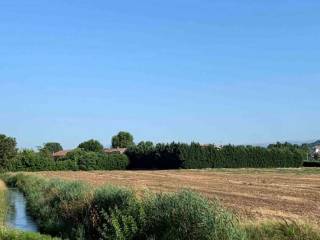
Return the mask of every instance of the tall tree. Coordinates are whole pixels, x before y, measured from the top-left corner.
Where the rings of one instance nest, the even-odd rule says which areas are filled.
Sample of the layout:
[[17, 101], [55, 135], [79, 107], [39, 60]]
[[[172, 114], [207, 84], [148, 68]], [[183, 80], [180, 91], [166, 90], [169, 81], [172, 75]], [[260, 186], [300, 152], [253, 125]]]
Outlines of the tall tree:
[[17, 153], [16, 142], [15, 138], [9, 137], [3, 134], [0, 134], [0, 168], [6, 166], [7, 161], [15, 157]]
[[112, 147], [115, 148], [127, 148], [134, 145], [133, 138], [133, 136], [128, 132], [120, 131], [118, 134], [112, 137]]
[[63, 150], [63, 149], [60, 143], [54, 142], [47, 142], [49, 143], [45, 143], [42, 149], [51, 153], [53, 153]]
[[103, 150], [103, 146], [99, 141], [92, 139], [87, 141], [86, 141], [80, 144], [79, 145], [78, 147], [86, 151], [97, 152], [102, 152]]

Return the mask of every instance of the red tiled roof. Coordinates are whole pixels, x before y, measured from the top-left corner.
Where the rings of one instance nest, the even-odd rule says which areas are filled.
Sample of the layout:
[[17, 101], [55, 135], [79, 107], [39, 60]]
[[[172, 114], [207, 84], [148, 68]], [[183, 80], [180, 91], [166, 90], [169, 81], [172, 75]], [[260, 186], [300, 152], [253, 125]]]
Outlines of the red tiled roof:
[[107, 153], [118, 153], [123, 154], [126, 150], [126, 148], [108, 148], [104, 149], [104, 152]]
[[59, 151], [52, 154], [54, 155], [51, 156], [56, 157], [64, 157], [67, 153], [71, 151], [72, 150], [61, 150], [63, 151]]

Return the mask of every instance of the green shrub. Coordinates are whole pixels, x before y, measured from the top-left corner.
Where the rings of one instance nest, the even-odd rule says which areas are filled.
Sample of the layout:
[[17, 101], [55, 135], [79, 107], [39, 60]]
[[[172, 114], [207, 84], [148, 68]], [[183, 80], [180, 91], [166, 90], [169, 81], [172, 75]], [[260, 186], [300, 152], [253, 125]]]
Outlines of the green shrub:
[[79, 169], [79, 167], [77, 163], [78, 162], [76, 162], [72, 160], [65, 160], [61, 161], [57, 161], [55, 162], [55, 166], [53, 170], [57, 171], [70, 170], [75, 171]]
[[47, 170], [53, 170], [55, 167], [55, 163], [52, 158], [39, 152], [36, 152], [32, 150], [25, 149], [25, 150], [20, 151], [14, 159], [9, 162], [8, 163], [6, 167], [9, 171], [37, 171], [46, 169]]
[[166, 239], [170, 240], [181, 239], [191, 239], [189, 240], [197, 239], [224, 240], [231, 239], [235, 240], [240, 239], [245, 239], [245, 233], [238, 228], [235, 220], [232, 215], [226, 212], [217, 204], [209, 201], [197, 194], [189, 191], [183, 191], [179, 193], [155, 195], [152, 199], [147, 199], [145, 206], [145, 210], [146, 220], [144, 232], [152, 239]]
[[55, 161], [54, 159], [47, 155], [43, 152], [36, 152], [32, 150], [24, 150], [18, 153], [17, 157], [7, 162], [7, 170], [12, 171], [33, 171], [64, 170], [74, 170], [72, 171], [81, 170], [123, 170], [127, 168], [129, 163], [127, 155], [121, 154], [108, 154], [101, 152], [89, 152], [79, 148], [67, 153], [65, 157], [62, 158]]
[[80, 170], [94, 170], [98, 169], [97, 164], [97, 160], [98, 162], [99, 157], [102, 157], [101, 154], [94, 152], [86, 152], [80, 156], [78, 160], [78, 165]]
[[92, 202], [91, 215], [90, 219], [95, 220], [91, 222], [91, 228], [92, 230], [90, 236], [94, 239], [121, 239], [125, 240], [134, 239], [143, 239], [138, 237], [142, 229], [143, 223], [143, 207], [140, 201], [139, 202], [132, 191], [127, 189], [111, 186], [105, 186], [100, 188], [96, 191]]
[[124, 170], [128, 168], [129, 162], [128, 158], [126, 155], [122, 154], [114, 153], [116, 154], [101, 154], [99, 158], [97, 160], [96, 164], [97, 169], [102, 170]]
[[80, 170], [123, 170], [127, 168], [128, 164], [128, 159], [126, 155], [120, 154], [111, 154], [99, 153], [91, 152], [87, 152], [78, 158], [78, 166]]

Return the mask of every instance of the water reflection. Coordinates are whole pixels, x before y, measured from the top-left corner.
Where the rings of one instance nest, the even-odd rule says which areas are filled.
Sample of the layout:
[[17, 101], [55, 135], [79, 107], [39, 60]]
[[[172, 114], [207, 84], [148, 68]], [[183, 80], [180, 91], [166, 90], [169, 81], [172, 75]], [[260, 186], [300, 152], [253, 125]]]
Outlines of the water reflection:
[[10, 227], [26, 231], [38, 232], [38, 228], [36, 224], [33, 220], [28, 214], [26, 208], [26, 201], [24, 196], [19, 190], [14, 188], [10, 188], [8, 192], [9, 201], [10, 207], [9, 212], [7, 218], [7, 225]]

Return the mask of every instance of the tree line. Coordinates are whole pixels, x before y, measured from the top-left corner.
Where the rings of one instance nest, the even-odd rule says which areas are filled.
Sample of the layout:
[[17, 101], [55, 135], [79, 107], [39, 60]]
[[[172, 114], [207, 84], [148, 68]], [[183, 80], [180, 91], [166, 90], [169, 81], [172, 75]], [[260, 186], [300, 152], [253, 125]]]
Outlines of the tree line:
[[[98, 141], [93, 139], [80, 143], [76, 149], [68, 152], [65, 156], [58, 158], [53, 158], [53, 153], [63, 150], [61, 144], [56, 142], [49, 142], [44, 144], [35, 151], [31, 149], [25, 149], [19, 150], [17, 147], [17, 143], [15, 138], [9, 137], [3, 134], [0, 134], [0, 170], [15, 171], [30, 171], [53, 170], [122, 170], [127, 169], [129, 162], [128, 157], [123, 154], [114, 153], [110, 154], [105, 153], [103, 145]], [[131, 134], [126, 132], [120, 132], [112, 138], [112, 146], [116, 148], [119, 147], [128, 147], [133, 145], [133, 138]]]
[[297, 149], [279, 148], [267, 148], [251, 146], [237, 146], [229, 145], [218, 147], [211, 145], [202, 146], [198, 143], [184, 144], [179, 143], [163, 144], [154, 144], [150, 142], [142, 142], [137, 145], [129, 148], [126, 153], [130, 159], [129, 164], [129, 168], [134, 169], [177, 169], [181, 168], [186, 169], [217, 168], [267, 168], [290, 167], [301, 167], [303, 163], [303, 158], [301, 153]]
[[288, 143], [280, 144], [282, 143], [271, 144], [267, 147], [245, 146], [240, 146], [228, 145], [220, 147], [213, 145], [202, 145], [198, 143], [184, 144], [185, 143], [155, 144], [149, 141], [134, 144], [133, 137], [130, 133], [123, 131], [112, 137], [112, 147], [117, 148], [127, 148], [125, 154], [120, 154], [116, 153], [110, 154], [105, 153], [103, 146], [99, 141], [93, 139], [80, 143], [77, 148], [69, 152], [64, 156], [57, 158], [53, 158], [53, 153], [63, 150], [61, 144], [54, 142], [50, 142], [45, 144], [36, 151], [28, 149], [18, 150], [16, 140], [5, 135], [0, 135], [0, 169], [12, 171], [29, 171], [52, 170], [103, 170], [146, 169], [189, 169], [212, 168], [264, 168], [287, 167], [301, 167], [304, 159], [308, 152], [304, 145], [295, 145]]

